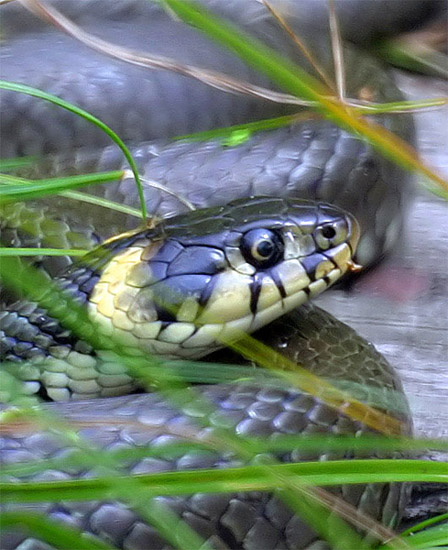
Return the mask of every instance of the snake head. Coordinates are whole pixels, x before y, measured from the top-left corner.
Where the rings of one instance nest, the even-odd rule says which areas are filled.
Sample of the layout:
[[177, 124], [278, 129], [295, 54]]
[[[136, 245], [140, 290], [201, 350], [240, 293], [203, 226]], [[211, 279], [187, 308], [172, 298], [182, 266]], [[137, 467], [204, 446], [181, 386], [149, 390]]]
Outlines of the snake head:
[[206, 209], [167, 219], [155, 228], [116, 239], [108, 246], [108, 261], [102, 264], [98, 279], [89, 298], [89, 313], [102, 332], [127, 346], [172, 358], [181, 357], [198, 358], [216, 349], [242, 333], [250, 333], [302, 304], [310, 298], [322, 292], [343, 275], [350, 267], [359, 237], [359, 226], [352, 216], [334, 206], [302, 200], [254, 197], [233, 202], [226, 206]]

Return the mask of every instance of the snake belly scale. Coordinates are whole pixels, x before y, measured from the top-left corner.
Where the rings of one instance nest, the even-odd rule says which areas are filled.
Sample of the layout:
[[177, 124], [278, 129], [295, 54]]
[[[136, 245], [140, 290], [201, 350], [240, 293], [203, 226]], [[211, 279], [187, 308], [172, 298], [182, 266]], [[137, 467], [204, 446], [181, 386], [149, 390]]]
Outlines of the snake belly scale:
[[[365, 340], [327, 313], [303, 302], [324, 290], [352, 266], [352, 256], [360, 239], [359, 259], [368, 265], [391, 248], [399, 236], [407, 197], [406, 175], [359, 140], [321, 120], [256, 135], [237, 147], [229, 147], [217, 140], [197, 144], [165, 141], [170, 136], [279, 113], [269, 103], [232, 97], [159, 72], [149, 74], [93, 54], [54, 31], [29, 25], [17, 26], [18, 6], [7, 6], [4, 12], [11, 34], [2, 46], [4, 59], [21, 59], [20, 63], [3, 62], [3, 77], [55, 91], [53, 83], [27, 65], [28, 55], [37, 47], [62, 78], [67, 67], [82, 63], [68, 78], [70, 88], [86, 108], [115, 121], [117, 130], [129, 141], [160, 140], [135, 146], [134, 153], [145, 177], [157, 179], [198, 206], [213, 208], [169, 218], [152, 228], [133, 230], [119, 237], [111, 236], [130, 227], [128, 217], [85, 209], [84, 225], [62, 199], [29, 207], [3, 208], [2, 228], [8, 242], [25, 246], [39, 238], [45, 227], [53, 239], [93, 246], [109, 238], [79, 263], [62, 270], [53, 261], [41, 261], [62, 288], [82, 304], [98, 327], [102, 343], [114, 339], [137, 355], [153, 352], [171, 357], [198, 358], [237, 337], [239, 332], [252, 332], [263, 341], [319, 375], [358, 389], [356, 396], [402, 421], [402, 434], [410, 434], [412, 424], [399, 380], [391, 367]], [[304, 391], [241, 382], [196, 388], [216, 409], [205, 428], [197, 425], [198, 412], [193, 403], [185, 403], [180, 412], [155, 393], [48, 405], [48, 409], [79, 425], [79, 434], [106, 449], [146, 446], [152, 449], [187, 436], [200, 439], [223, 425], [238, 435], [272, 437], [280, 434], [323, 433], [360, 435], [372, 431]], [[35, 303], [22, 301], [7, 305], [1, 316], [3, 357], [14, 362], [30, 393], [39, 391], [54, 400], [117, 395], [135, 390], [135, 381], [105, 353], [78, 339]], [[327, 549], [319, 535], [275, 497], [267, 493], [239, 493], [158, 498], [216, 549]], [[4, 94], [3, 155], [54, 153], [60, 155], [39, 167], [47, 173], [115, 169], [123, 164], [120, 157], [89, 129], [75, 130], [57, 111], [42, 113], [35, 102]], [[128, 45], [140, 44], [142, 18], [150, 16], [156, 53], [166, 53], [183, 37], [186, 45], [179, 54], [185, 62], [194, 54], [263, 86], [266, 82], [214, 46], [204, 44], [194, 31], [185, 31], [159, 10], [136, 0], [128, 0], [115, 14], [97, 0], [85, 12], [105, 18], [104, 34], [121, 35]], [[170, 545], [133, 510], [116, 501], [84, 503], [62, 502], [35, 504], [46, 515], [126, 550], [165, 549]], [[391, 483], [340, 487], [333, 490], [361, 514], [365, 513], [388, 526], [397, 523], [408, 495], [408, 487]], [[5, 464], [55, 458], [71, 450], [51, 433], [27, 425], [2, 432], [0, 457]], [[236, 466], [243, 464], [237, 457], [216, 451], [167, 457], [162, 454], [122, 465], [125, 472], [138, 473]], [[387, 72], [364, 54], [347, 48], [348, 93], [369, 90], [378, 99], [400, 98]], [[242, 17], [237, 1], [225, 6], [212, 0], [211, 5], [297, 61], [301, 57], [256, 1], [246, 3], [251, 17]], [[35, 550], [48, 547], [21, 529], [11, 529], [2, 534], [2, 549]], [[151, 213], [164, 216], [178, 213], [183, 207], [159, 191], [148, 188], [144, 192]], [[121, 102], [120, 87], [138, 90], [151, 107], [147, 119]], [[325, 460], [353, 457], [353, 453], [307, 453], [298, 448], [277, 457], [284, 461]], [[134, 205], [136, 194], [128, 180], [93, 192]], [[379, 121], [410, 140], [413, 126], [404, 116], [385, 116]], [[50, 469], [38, 475], [42, 481], [94, 475], [82, 468], [76, 470]], [[324, 66], [332, 65], [327, 40], [311, 32], [310, 40]], [[408, 17], [418, 23], [438, 2], [410, 2]], [[69, 0], [61, 4], [74, 19], [87, 24], [80, 9]], [[115, 79], [106, 102], [97, 93], [111, 73]], [[20, 228], [23, 220], [35, 229], [32, 237]], [[227, 352], [217, 351], [213, 358], [227, 360]], [[184, 87], [185, 99], [172, 99]], [[173, 108], [165, 117], [163, 101]], [[86, 94], [85, 76], [93, 85]], [[131, 24], [135, 33], [122, 33]]]

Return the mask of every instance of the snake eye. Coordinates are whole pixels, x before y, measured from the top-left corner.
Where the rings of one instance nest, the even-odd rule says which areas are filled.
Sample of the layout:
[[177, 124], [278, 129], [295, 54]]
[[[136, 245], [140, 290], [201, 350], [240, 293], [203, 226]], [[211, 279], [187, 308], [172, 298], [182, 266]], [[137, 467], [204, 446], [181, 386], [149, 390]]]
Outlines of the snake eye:
[[323, 224], [317, 227], [314, 233], [315, 240], [318, 247], [324, 250], [342, 243], [348, 237], [348, 228], [345, 220], [338, 220], [333, 222]]
[[277, 233], [267, 229], [253, 229], [244, 234], [241, 240], [241, 251], [247, 262], [257, 267], [267, 268], [275, 264], [282, 257], [284, 249], [284, 244], [281, 236]]

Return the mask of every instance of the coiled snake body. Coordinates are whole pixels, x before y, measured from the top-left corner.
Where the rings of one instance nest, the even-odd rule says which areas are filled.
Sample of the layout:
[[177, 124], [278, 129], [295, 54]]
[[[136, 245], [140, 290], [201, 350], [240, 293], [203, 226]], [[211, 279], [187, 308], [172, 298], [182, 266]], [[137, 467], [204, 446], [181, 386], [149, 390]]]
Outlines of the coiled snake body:
[[[367, 265], [389, 250], [399, 236], [407, 192], [405, 175], [361, 141], [324, 121], [308, 121], [270, 132], [257, 133], [236, 147], [215, 140], [199, 143], [165, 141], [168, 136], [274, 114], [272, 104], [265, 101], [233, 97], [182, 77], [159, 71], [149, 73], [100, 56], [82, 57], [89, 51], [55, 32], [24, 25], [20, 33], [15, 28], [15, 7], [10, 8], [10, 41], [6, 41], [2, 52], [15, 63], [4, 63], [4, 78], [25, 82], [74, 99], [108, 122], [128, 141], [162, 138], [133, 150], [143, 176], [165, 185], [199, 207], [221, 205], [239, 197], [232, 205], [198, 211], [110, 240], [80, 264], [62, 273], [58, 283], [82, 303], [88, 302], [90, 317], [99, 322], [103, 339], [111, 338], [127, 349], [179, 357], [199, 357], [237, 336], [239, 331], [253, 331], [303, 303], [309, 295], [322, 291], [347, 270], [359, 236], [354, 217], [324, 203], [332, 202], [356, 215], [362, 229], [357, 259]], [[193, 402], [183, 404], [181, 412], [155, 394], [51, 405], [50, 409], [88, 427], [80, 431], [102, 447], [110, 449], [139, 445], [153, 448], [186, 435], [201, 439], [223, 426], [232, 427], [237, 434], [269, 437], [277, 433], [363, 433], [371, 429], [303, 391], [240, 383], [196, 388], [217, 410], [206, 421]], [[4, 358], [15, 361], [32, 360], [21, 373], [29, 392], [43, 390], [47, 397], [60, 399], [115, 395], [133, 390], [134, 382], [123, 367], [72, 335], [36, 305], [23, 302], [8, 306], [2, 316]], [[401, 392], [401, 386], [389, 364], [356, 333], [320, 309], [307, 305], [262, 329], [256, 337], [322, 376], [358, 386], [359, 398], [370, 403], [373, 387], [377, 406], [401, 420], [401, 433], [409, 433], [411, 424], [405, 403], [401, 408], [390, 402], [390, 393]], [[317, 534], [275, 497], [265, 493], [212, 494], [197, 494], [187, 497], [157, 497], [215, 548], [324, 548]], [[123, 162], [115, 149], [102, 147], [102, 136], [87, 128], [67, 131], [67, 115], [28, 98], [6, 93], [2, 102], [5, 155], [59, 153], [50, 169], [101, 170], [118, 168]], [[68, 14], [90, 27], [82, 13], [100, 13], [110, 20], [98, 31], [120, 37], [127, 46], [139, 43], [150, 13], [152, 52], [167, 55], [182, 42], [179, 59], [224, 68], [233, 75], [264, 86], [266, 82], [230, 55], [207, 43], [206, 49], [196, 34], [142, 3], [132, 2], [106, 14], [102, 2], [91, 2], [86, 12], [67, 2]], [[92, 246], [131, 224], [126, 215], [100, 213], [87, 205], [80, 223], [62, 199], [35, 207], [5, 207], [3, 240], [29, 247], [43, 232], [62, 246]], [[163, 538], [136, 513], [118, 502], [68, 503], [41, 505], [50, 517], [92, 533], [123, 549], [167, 548]], [[389, 526], [397, 522], [408, 494], [402, 486], [375, 484], [334, 489], [361, 514], [365, 512]], [[347, 49], [346, 61], [349, 68], [348, 95], [367, 93], [378, 100], [398, 97], [389, 75], [363, 53]], [[124, 466], [133, 473], [233, 466], [241, 463], [232, 453], [213, 452], [151, 457]], [[4, 437], [2, 457], [6, 463], [59, 456], [65, 445], [47, 433], [32, 433], [22, 426], [22, 431]], [[241, 14], [231, 5], [219, 8], [283, 53], [301, 61], [294, 46], [257, 3], [244, 4], [251, 13]], [[162, 191], [148, 187], [144, 194], [150, 211], [162, 217], [183, 211], [185, 205]], [[93, 192], [127, 204], [135, 204], [136, 193], [129, 179]], [[20, 531], [6, 532], [1, 548], [40, 548], [39, 542]], [[413, 126], [406, 118], [394, 115], [378, 121], [410, 140]], [[49, 66], [45, 74], [26, 65], [26, 53], [39, 47]], [[323, 67], [330, 67], [330, 49], [324, 39], [309, 38]], [[288, 462], [324, 458], [297, 449], [279, 458]], [[49, 469], [40, 479], [66, 479], [76, 473]], [[409, 18], [419, 19], [427, 8], [414, 3]], [[51, 274], [61, 269], [60, 262], [41, 260]], [[80, 69], [74, 69], [64, 84], [65, 68], [81, 61]], [[33, 235], [22, 231], [20, 219], [35, 229]], [[58, 218], [50, 221], [44, 214], [57, 208]], [[104, 85], [109, 90], [106, 102], [97, 92]], [[121, 101], [133, 89], [134, 100]], [[296, 197], [324, 201], [317, 205]], [[338, 458], [338, 453], [326, 453], [325, 459]], [[377, 393], [386, 396], [378, 406]], [[171, 543], [182, 534], [171, 533]], [[265, 196], [250, 201], [248, 195]], [[90, 475], [84, 468], [77, 475]]]

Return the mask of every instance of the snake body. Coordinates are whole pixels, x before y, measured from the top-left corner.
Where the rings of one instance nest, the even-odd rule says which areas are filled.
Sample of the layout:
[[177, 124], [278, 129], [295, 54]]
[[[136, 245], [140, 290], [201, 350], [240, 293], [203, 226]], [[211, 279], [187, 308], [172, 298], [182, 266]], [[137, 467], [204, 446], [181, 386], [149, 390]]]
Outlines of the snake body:
[[[270, 132], [256, 134], [237, 147], [230, 147], [216, 139], [205, 143], [169, 142], [166, 137], [224, 124], [276, 114], [270, 102], [234, 97], [162, 71], [147, 73], [94, 54], [53, 31], [29, 25], [15, 26], [16, 7], [10, 6], [10, 38], [2, 48], [5, 59], [14, 58], [15, 63], [3, 63], [3, 77], [24, 82], [64, 95], [65, 83], [28, 66], [25, 53], [39, 47], [56, 74], [67, 74], [60, 66], [75, 65], [88, 51], [90, 61], [67, 77], [69, 100], [79, 92], [75, 100], [108, 122], [127, 140], [161, 139], [133, 149], [142, 174], [167, 186], [199, 207], [222, 205], [230, 200], [251, 195], [292, 196], [334, 203], [350, 211], [360, 221], [361, 235], [358, 258], [367, 265], [392, 248], [400, 234], [408, 191], [404, 173], [372, 151], [364, 142], [323, 121], [308, 121]], [[271, 436], [278, 433], [365, 433], [371, 429], [324, 404], [322, 400], [299, 390], [238, 383], [197, 388], [217, 408], [208, 428], [196, 426], [201, 415], [190, 402], [179, 411], [157, 395], [121, 397], [88, 402], [49, 405], [49, 410], [89, 426], [80, 432], [107, 449], [138, 445], [153, 448], [187, 433], [198, 439], [225, 424], [239, 435]], [[410, 433], [411, 423], [405, 400], [401, 406], [391, 405], [390, 394], [403, 395], [400, 383], [389, 364], [357, 334], [322, 310], [307, 305], [275, 322], [255, 336], [322, 376], [357, 385], [360, 399], [374, 404], [402, 421], [401, 433]], [[158, 497], [215, 548], [325, 548], [318, 535], [274, 496], [264, 493], [205, 494], [188, 497]], [[107, 365], [92, 349], [74, 339], [37, 305], [23, 302], [7, 308], [1, 318], [6, 337], [2, 340], [4, 356], [17, 361], [52, 354], [53, 369], [21, 371], [31, 393], [45, 386], [49, 398], [102, 394], [84, 374], [98, 364]], [[67, 131], [66, 116], [31, 99], [5, 93], [2, 103], [4, 155], [56, 153], [49, 169], [45, 162], [39, 168], [53, 174], [72, 164], [72, 170], [106, 170], [123, 166], [116, 149], [103, 147], [103, 137], [86, 127]], [[89, 248], [131, 226], [129, 217], [104, 213], [86, 207], [81, 225], [62, 198], [51, 203], [3, 210], [4, 238], [11, 243], [34, 244], [42, 231], [66, 247], [78, 242]], [[100, 32], [120, 35], [126, 45], [141, 44], [142, 16], [151, 16], [154, 52], [167, 55], [181, 38], [186, 46], [176, 53], [181, 61], [191, 61], [202, 47], [202, 64], [214, 68], [224, 65], [229, 73], [263, 86], [268, 82], [209, 42], [205, 49], [196, 34], [137, 1], [109, 13], [109, 22]], [[124, 265], [130, 251], [159, 265], [170, 223], [106, 242], [85, 266], [68, 267], [59, 283], [100, 315], [106, 336], [112, 325], [116, 335], [121, 329], [106, 312], [108, 296], [96, 287], [110, 264]], [[136, 513], [118, 502], [56, 503], [40, 506], [54, 519], [92, 533], [121, 549], [167, 548], [164, 539]], [[240, 209], [239, 216], [228, 216], [240, 240], [222, 242], [205, 264], [223, 264], [232, 271], [231, 281], [249, 277], [248, 264], [255, 268], [259, 295], [265, 287], [266, 271], [246, 260], [241, 247], [241, 235], [261, 227], [244, 227], [250, 202], [245, 199], [235, 205], [208, 211], [207, 231], [200, 231], [199, 211], [174, 220], [171, 231], [176, 239], [205, 239], [199, 246], [215, 246], [218, 235], [222, 240], [224, 214]], [[302, 271], [295, 297], [316, 281], [322, 290], [346, 269], [349, 256], [331, 256], [331, 243], [320, 244], [313, 232], [321, 225], [313, 205], [311, 229], [309, 213], [296, 222], [296, 228], [305, 220], [309, 230], [298, 230], [303, 251], [289, 256]], [[360, 513], [366, 512], [386, 525], [396, 524], [407, 498], [407, 487], [377, 484], [334, 489]], [[2, 459], [7, 463], [57, 457], [68, 448], [48, 432], [34, 433], [24, 426], [3, 438]], [[349, 96], [366, 91], [378, 100], [399, 98], [389, 75], [364, 54], [347, 49], [346, 65], [360, 69], [349, 73], [347, 85]], [[239, 465], [238, 459], [228, 453], [212, 452], [146, 459], [122, 466], [133, 473]], [[246, 4], [254, 12], [241, 14], [231, 4], [223, 11], [270, 45], [301, 62], [295, 48], [257, 3]], [[285, 226], [287, 199], [262, 198], [254, 219], [265, 228], [291, 232], [291, 224]], [[152, 212], [164, 217], [185, 209], [175, 198], [152, 188], [145, 188], [145, 198]], [[135, 204], [136, 193], [129, 179], [93, 192], [127, 204]], [[132, 390], [134, 384], [125, 373], [104, 369], [104, 396]], [[1, 548], [41, 548], [40, 542], [17, 529], [5, 533]], [[382, 116], [376, 119], [408, 140], [412, 135], [412, 124], [403, 116]], [[323, 66], [330, 67], [330, 49], [324, 38], [309, 38]], [[162, 307], [166, 329], [183, 306], [171, 296]], [[277, 458], [290, 462], [324, 457], [296, 450]], [[437, 1], [412, 4], [410, 20], [417, 20]], [[41, 480], [90, 474], [81, 468], [79, 472], [46, 471]], [[58, 385], [54, 374], [66, 374], [70, 370], [80, 385], [67, 386], [67, 377]], [[322, 205], [345, 226], [350, 227], [352, 217]], [[67, 2], [68, 14], [82, 23], [84, 11]], [[317, 258], [306, 264], [303, 249], [305, 239]], [[102, 2], [90, 2], [90, 15], [106, 13]], [[60, 270], [60, 262], [41, 260], [51, 275]], [[138, 100], [122, 102], [125, 91], [138, 90]], [[96, 92], [108, 81], [109, 102]], [[23, 220], [35, 229], [32, 236], [21, 230]], [[44, 215], [57, 207], [59, 216], [51, 221]], [[190, 293], [193, 305], [200, 302], [200, 291]], [[170, 115], [164, 115], [163, 102], [172, 107]], [[280, 315], [276, 310], [258, 326]], [[292, 301], [285, 311], [301, 303], [302, 299]], [[121, 284], [119, 277], [103, 286]], [[343, 242], [354, 238], [347, 229]], [[131, 23], [134, 33], [122, 33]], [[247, 308], [247, 286], [242, 304]], [[338, 454], [328, 453], [326, 459], [338, 458]], [[267, 292], [260, 303], [271, 301]], [[148, 349], [161, 352], [153, 342]], [[168, 354], [175, 355], [171, 341]]]

